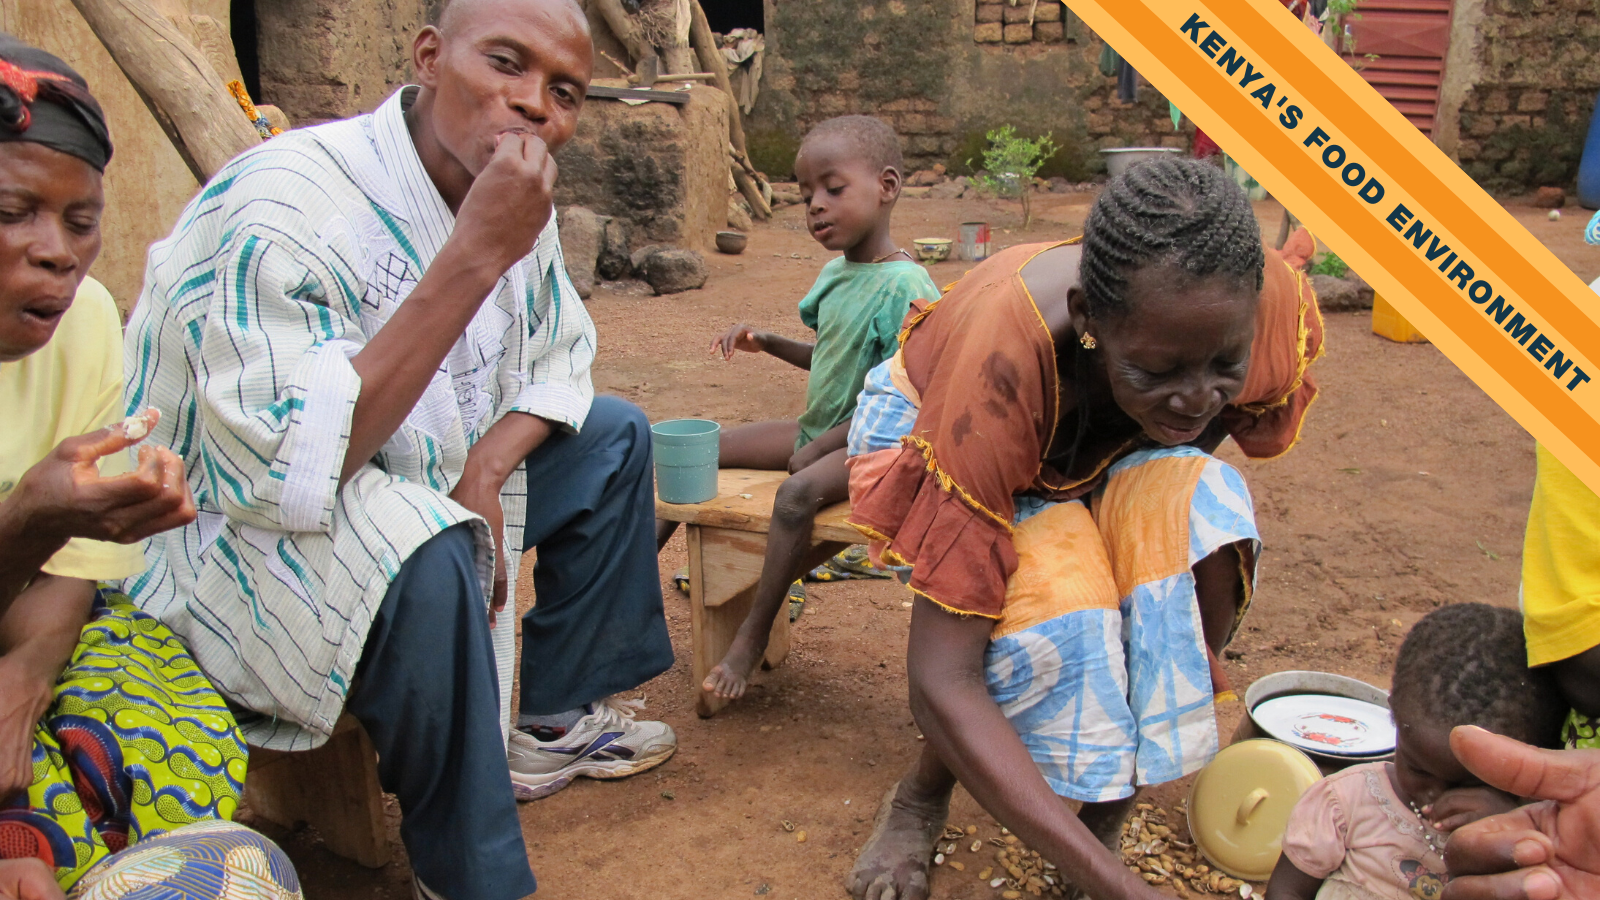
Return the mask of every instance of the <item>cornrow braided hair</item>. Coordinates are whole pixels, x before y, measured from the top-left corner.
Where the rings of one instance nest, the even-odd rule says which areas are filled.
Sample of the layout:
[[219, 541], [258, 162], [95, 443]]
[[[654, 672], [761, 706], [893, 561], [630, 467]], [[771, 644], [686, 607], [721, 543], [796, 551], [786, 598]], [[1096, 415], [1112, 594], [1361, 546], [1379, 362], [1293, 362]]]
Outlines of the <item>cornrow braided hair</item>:
[[1184, 158], [1154, 160], [1134, 165], [1102, 189], [1085, 222], [1079, 281], [1086, 295], [1090, 317], [1103, 319], [1127, 313], [1125, 291], [1132, 272], [1145, 266], [1171, 264], [1193, 277], [1220, 275], [1232, 277], [1258, 294], [1263, 284], [1264, 255], [1259, 226], [1249, 200], [1243, 190], [1215, 166], [1202, 161]]
[[1444, 726], [1475, 725], [1537, 746], [1555, 747], [1567, 708], [1549, 672], [1528, 667], [1522, 617], [1517, 611], [1478, 603], [1463, 603], [1443, 607], [1422, 618], [1405, 637], [1396, 658], [1390, 704]]
[[[1125, 315], [1130, 308], [1125, 293], [1132, 272], [1147, 266], [1172, 264], [1194, 278], [1217, 275], [1233, 278], [1243, 288], [1258, 295], [1263, 285], [1264, 254], [1258, 223], [1248, 198], [1241, 188], [1210, 163], [1186, 158], [1163, 158], [1136, 164], [1106, 184], [1085, 220], [1079, 278], [1091, 318], [1104, 320]], [[1076, 432], [1070, 447], [1048, 461], [1061, 471], [1071, 473], [1090, 426], [1087, 392], [1091, 354], [1075, 353]]]

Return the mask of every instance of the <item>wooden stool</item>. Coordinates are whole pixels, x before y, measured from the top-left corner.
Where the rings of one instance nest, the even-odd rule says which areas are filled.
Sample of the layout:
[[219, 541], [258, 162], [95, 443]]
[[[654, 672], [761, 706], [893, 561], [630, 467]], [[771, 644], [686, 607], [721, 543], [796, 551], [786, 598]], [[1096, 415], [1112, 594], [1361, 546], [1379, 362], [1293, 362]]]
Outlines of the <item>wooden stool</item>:
[[286, 752], [251, 747], [244, 800], [252, 813], [289, 829], [304, 821], [316, 829], [331, 852], [371, 868], [381, 868], [390, 861], [383, 797], [376, 770], [376, 752], [361, 724], [347, 713], [338, 720], [331, 738], [322, 746], [310, 751]]
[[[703, 691], [699, 685], [726, 653], [751, 606], [764, 561], [766, 539], [777, 489], [788, 473], [727, 468], [719, 471], [718, 497], [699, 504], [669, 504], [657, 500], [656, 517], [686, 524], [692, 616], [693, 687], [697, 711], [703, 718], [713, 715], [728, 702]], [[813, 544], [803, 561], [802, 571], [812, 568], [851, 544], [862, 542], [861, 534], [848, 523], [850, 505], [842, 502], [818, 512], [813, 531]], [[764, 668], [777, 668], [788, 655], [790, 622], [787, 615], [780, 612], [773, 626], [763, 663]]]

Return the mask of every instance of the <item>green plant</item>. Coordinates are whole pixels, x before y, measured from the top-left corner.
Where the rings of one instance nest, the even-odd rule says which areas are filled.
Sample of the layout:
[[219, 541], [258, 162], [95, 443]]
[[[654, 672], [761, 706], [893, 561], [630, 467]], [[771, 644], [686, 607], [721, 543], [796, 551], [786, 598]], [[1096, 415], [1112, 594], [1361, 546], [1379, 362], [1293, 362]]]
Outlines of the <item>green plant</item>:
[[1032, 181], [1042, 164], [1060, 149], [1052, 140], [1051, 132], [1033, 140], [1017, 136], [1015, 128], [1008, 124], [985, 134], [990, 145], [983, 151], [983, 174], [973, 179], [978, 190], [1004, 197], [1020, 197], [1023, 209], [1023, 230], [1027, 229], [1031, 221], [1031, 195]]
[[1329, 251], [1312, 264], [1308, 272], [1313, 275], [1327, 275], [1342, 279], [1349, 270], [1349, 266], [1335, 252]]

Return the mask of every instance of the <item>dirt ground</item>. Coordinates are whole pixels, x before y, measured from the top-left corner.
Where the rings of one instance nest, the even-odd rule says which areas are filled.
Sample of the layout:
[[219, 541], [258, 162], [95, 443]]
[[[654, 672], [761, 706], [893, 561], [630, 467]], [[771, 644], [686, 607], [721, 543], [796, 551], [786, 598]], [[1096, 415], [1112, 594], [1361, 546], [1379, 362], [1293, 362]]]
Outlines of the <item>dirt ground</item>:
[[[904, 647], [909, 616], [904, 590], [892, 582], [814, 585], [785, 666], [761, 676], [747, 698], [708, 721], [694, 716], [689, 675], [688, 601], [666, 584], [666, 611], [679, 659], [672, 670], [642, 688], [650, 715], [676, 728], [681, 748], [673, 760], [652, 772], [616, 784], [582, 780], [550, 799], [520, 806], [523, 829], [542, 897], [843, 899], [843, 880], [869, 828], [878, 801], [919, 749], [919, 735], [907, 710]], [[1396, 345], [1371, 334], [1367, 313], [1328, 315], [1326, 357], [1313, 368], [1322, 388], [1297, 449], [1275, 462], [1247, 462], [1230, 443], [1221, 452], [1244, 472], [1252, 488], [1265, 547], [1255, 604], [1225, 663], [1236, 689], [1274, 671], [1307, 668], [1343, 673], [1386, 687], [1394, 651], [1409, 625], [1435, 606], [1465, 600], [1515, 605], [1522, 534], [1533, 473], [1533, 440], [1431, 345]], [[769, 357], [740, 356], [729, 364], [705, 355], [711, 339], [735, 322], [806, 338], [794, 308], [829, 255], [806, 236], [797, 206], [754, 230], [744, 255], [712, 257], [712, 278], [703, 290], [665, 297], [601, 288], [588, 304], [601, 336], [595, 387], [641, 404], [653, 420], [693, 415], [732, 424], [799, 414], [806, 374]], [[905, 199], [896, 214], [896, 237], [952, 236], [957, 222], [985, 218], [1001, 245], [1076, 235], [1092, 195], [1049, 195], [1036, 202], [1034, 226], [1024, 235], [1015, 203]], [[389, 824], [397, 859], [383, 870], [369, 871], [329, 854], [312, 831], [272, 829], [298, 865], [308, 898], [409, 898], [409, 875], [392, 807]], [[1586, 282], [1600, 275], [1600, 250], [1581, 241], [1586, 214], [1575, 208], [1555, 224], [1526, 204], [1507, 207]], [[999, 897], [976, 873], [992, 850], [956, 853], [967, 869], [935, 868], [932, 896], [946, 900]], [[999, 827], [959, 790], [951, 820], [991, 838]], [[931, 267], [936, 284], [954, 282], [970, 264], [948, 261]], [[1188, 779], [1152, 791], [1154, 801], [1169, 807], [1188, 791]], [[664, 576], [686, 563], [681, 535], [661, 556]], [[1265, 233], [1275, 236], [1282, 209], [1270, 201], [1257, 206]], [[1231, 734], [1241, 711], [1236, 703], [1222, 709], [1222, 734]], [[525, 573], [519, 606], [530, 605], [531, 579]], [[801, 843], [785, 822], [808, 834]]]

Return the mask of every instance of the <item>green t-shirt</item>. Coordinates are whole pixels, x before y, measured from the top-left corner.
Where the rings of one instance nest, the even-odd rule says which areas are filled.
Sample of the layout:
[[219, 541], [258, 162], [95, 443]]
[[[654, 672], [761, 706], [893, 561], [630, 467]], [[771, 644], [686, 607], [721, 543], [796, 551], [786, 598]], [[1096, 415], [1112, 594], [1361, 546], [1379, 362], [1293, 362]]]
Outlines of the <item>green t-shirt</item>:
[[920, 298], [932, 301], [940, 294], [925, 269], [915, 262], [853, 263], [840, 256], [827, 263], [809, 293], [798, 305], [802, 322], [817, 333], [808, 383], [806, 408], [800, 419], [796, 450], [848, 419], [854, 411], [867, 372], [895, 354], [901, 325], [913, 301]]

